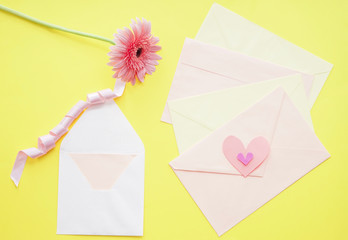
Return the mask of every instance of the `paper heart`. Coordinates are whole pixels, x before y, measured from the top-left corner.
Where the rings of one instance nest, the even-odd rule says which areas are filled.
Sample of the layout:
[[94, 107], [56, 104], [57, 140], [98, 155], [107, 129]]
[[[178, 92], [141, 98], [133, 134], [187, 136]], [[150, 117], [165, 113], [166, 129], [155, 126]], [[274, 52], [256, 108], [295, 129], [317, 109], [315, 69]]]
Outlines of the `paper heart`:
[[270, 144], [265, 138], [261, 136], [257, 137], [250, 141], [246, 149], [240, 139], [234, 136], [228, 136], [223, 143], [223, 151], [224, 155], [229, 162], [234, 167], [240, 172], [242, 176], [246, 177], [264, 162], [264, 160], [268, 157], [270, 150]]
[[245, 158], [243, 154], [244, 153], [240, 153], [237, 155], [237, 159], [245, 165], [248, 165], [249, 163], [253, 158], [253, 154], [250, 152], [248, 152]]

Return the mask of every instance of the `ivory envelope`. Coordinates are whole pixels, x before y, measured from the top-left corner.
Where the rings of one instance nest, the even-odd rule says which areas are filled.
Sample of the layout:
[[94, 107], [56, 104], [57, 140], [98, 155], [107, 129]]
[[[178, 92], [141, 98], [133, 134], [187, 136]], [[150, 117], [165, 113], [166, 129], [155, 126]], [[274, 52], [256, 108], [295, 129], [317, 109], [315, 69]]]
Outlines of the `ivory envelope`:
[[181, 154], [186, 150], [224, 124], [276, 89], [282, 87], [287, 93], [309, 126], [312, 127], [312, 125], [308, 102], [300, 75], [293, 75], [284, 77], [247, 85], [236, 87], [204, 94], [197, 96], [180, 99], [169, 102], [169, 107], [178, 148]]
[[[242, 85], [249, 84], [289, 75], [297, 74], [301, 74], [306, 91], [309, 96], [311, 90], [314, 76], [298, 72], [276, 64], [245, 55], [240, 53], [187, 38], [185, 41], [168, 97], [168, 101], [192, 96]], [[171, 124], [171, 120], [167, 105], [166, 104], [161, 120]]]
[[57, 234], [92, 235], [110, 235], [143, 236], [144, 195], [144, 168], [145, 152], [142, 142], [115, 102], [111, 100], [102, 104], [89, 107], [76, 123], [61, 143], [59, 162], [58, 208], [57, 227]]
[[250, 56], [256, 57], [310, 75], [314, 75], [314, 79], [309, 98], [309, 105], [313, 105], [333, 66], [332, 64], [327, 62], [307, 51], [263, 28], [248, 20], [225, 8], [218, 4], [214, 3], [204, 21], [195, 39], [201, 41], [223, 47], [231, 50], [240, 52]]
[[[203, 213], [218, 235], [221, 235], [248, 216], [325, 160], [330, 156], [306, 121], [287, 95], [282, 89], [278, 88], [267, 96], [189, 149], [169, 164], [179, 179]], [[228, 162], [223, 153], [223, 141], [231, 135], [238, 137], [246, 146], [254, 137], [263, 136], [270, 144], [270, 153], [264, 163], [266, 167], [263, 176], [259, 177], [250, 176], [246, 177], [234, 174], [234, 167]]]

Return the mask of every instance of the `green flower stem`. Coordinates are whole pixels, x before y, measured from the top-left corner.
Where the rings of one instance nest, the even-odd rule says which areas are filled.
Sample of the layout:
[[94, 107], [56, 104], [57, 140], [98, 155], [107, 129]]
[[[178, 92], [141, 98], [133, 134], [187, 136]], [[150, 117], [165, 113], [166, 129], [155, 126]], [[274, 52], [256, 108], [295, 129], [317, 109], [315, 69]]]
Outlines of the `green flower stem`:
[[32, 17], [22, 13], [9, 8], [2, 5], [0, 5], [0, 10], [13, 14], [17, 16], [25, 19], [32, 22], [43, 26], [73, 34], [79, 35], [85, 37], [91, 38], [107, 42], [112, 44], [115, 45], [115, 44], [113, 41], [113, 40], [100, 36], [92, 34], [82, 32], [70, 29], [53, 24], [48, 23]]

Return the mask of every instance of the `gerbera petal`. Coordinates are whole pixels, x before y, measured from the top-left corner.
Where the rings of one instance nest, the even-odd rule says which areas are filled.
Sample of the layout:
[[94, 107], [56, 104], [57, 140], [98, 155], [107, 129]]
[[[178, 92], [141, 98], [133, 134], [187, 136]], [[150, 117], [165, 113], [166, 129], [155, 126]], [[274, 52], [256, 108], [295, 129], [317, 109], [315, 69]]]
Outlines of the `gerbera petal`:
[[133, 41], [133, 35], [131, 31], [127, 28], [122, 29], [124, 30], [118, 29], [116, 34], [114, 34], [115, 39], [119, 41], [122, 45], [129, 45], [129, 43]]
[[137, 23], [139, 31], [139, 36], [143, 36], [144, 35], [145, 25], [143, 21], [138, 18], [137, 19]]
[[120, 52], [114, 51], [112, 51], [107, 54], [107, 55], [111, 57], [122, 58], [126, 55], [125, 54]]
[[113, 78], [118, 78], [119, 72], [115, 72], [113, 75]]
[[143, 82], [144, 81], [145, 73], [146, 75], [145, 68], [143, 68], [137, 72], [137, 77], [139, 80], [139, 81]]
[[151, 65], [146, 65], [145, 67], [146, 73], [151, 74], [149, 75], [153, 74], [151, 73], [155, 71], [155, 67]]
[[117, 50], [117, 46], [115, 45], [113, 45], [108, 48], [112, 51], [116, 51]]
[[161, 48], [161, 47], [157, 45], [153, 45], [151, 46], [150, 46], [149, 50], [152, 52], [156, 52], [162, 49]]
[[146, 35], [151, 35], [151, 22], [149, 21], [147, 21], [147, 30]]
[[107, 63], [107, 65], [112, 66], [113, 66], [118, 62], [116, 61], [109, 61], [111, 62]]
[[151, 59], [147, 60], [146, 61], [147, 64], [155, 66], [159, 64], [158, 61], [154, 60], [149, 60]]
[[153, 53], [149, 53], [148, 56], [150, 60], [161, 60], [162, 58], [157, 54]]
[[135, 39], [139, 38], [140, 34], [140, 31], [138, 22], [137, 22], [133, 20], [132, 21], [131, 27], [134, 34]]
[[125, 78], [124, 76], [125, 81], [129, 82], [130, 81], [134, 78], [135, 78], [135, 74], [133, 70], [129, 70], [125, 76]]
[[129, 70], [127, 67], [123, 67], [125, 68], [121, 68], [119, 72], [119, 77], [123, 78], [128, 74]]
[[150, 40], [151, 44], [153, 44], [153, 45], [158, 43], [159, 42], [159, 38], [157, 37], [151, 37]]
[[125, 62], [126, 61], [122, 60], [118, 62], [117, 62], [112, 66], [115, 68], [120, 68], [124, 67], [125, 63]]
[[134, 41], [134, 36], [131, 30], [130, 29], [125, 27], [124, 29], [124, 33], [127, 37], [128, 41], [128, 44]]
[[129, 42], [127, 38], [121, 29], [118, 34], [114, 34], [115, 40], [121, 43], [122, 44], [127, 44]]
[[142, 25], [141, 23], [142, 34], [141, 32], [142, 36], [146, 36], [146, 37], [150, 35], [151, 33], [151, 23], [145, 19], [143, 17], [142, 20]]

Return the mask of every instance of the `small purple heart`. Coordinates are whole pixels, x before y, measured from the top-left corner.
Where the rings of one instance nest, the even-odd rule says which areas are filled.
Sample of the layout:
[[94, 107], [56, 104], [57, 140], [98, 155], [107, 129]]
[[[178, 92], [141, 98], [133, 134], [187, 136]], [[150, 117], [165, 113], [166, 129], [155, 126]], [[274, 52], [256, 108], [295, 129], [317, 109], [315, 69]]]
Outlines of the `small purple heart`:
[[237, 156], [237, 159], [245, 165], [248, 165], [249, 163], [253, 158], [254, 157], [252, 153], [250, 152], [248, 152], [245, 158], [244, 155], [241, 153], [240, 152]]

